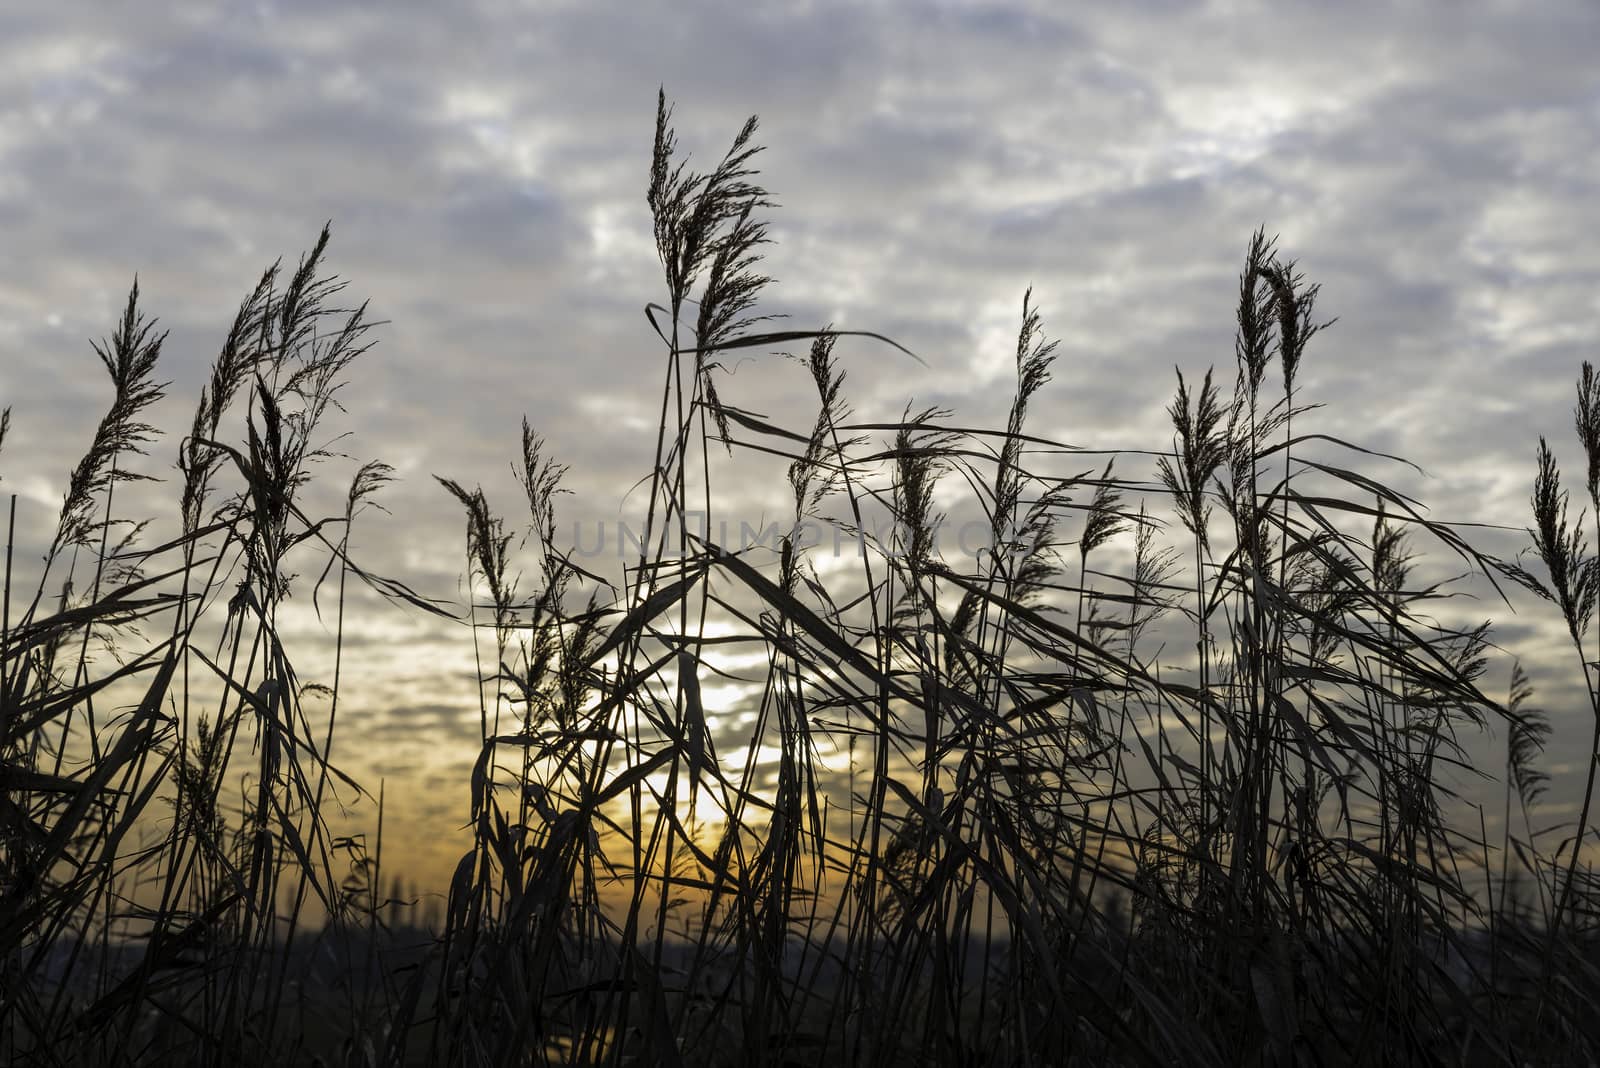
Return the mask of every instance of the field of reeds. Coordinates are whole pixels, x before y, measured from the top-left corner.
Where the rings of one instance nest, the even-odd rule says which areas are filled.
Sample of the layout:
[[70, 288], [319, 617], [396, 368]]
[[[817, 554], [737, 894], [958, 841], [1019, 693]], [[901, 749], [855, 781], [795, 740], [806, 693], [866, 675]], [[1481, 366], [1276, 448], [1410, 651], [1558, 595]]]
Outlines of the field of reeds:
[[[753, 118], [711, 170], [686, 166], [662, 99], [647, 185], [665, 287], [647, 309], [661, 357], [660, 418], [633, 556], [618, 576], [599, 575], [556, 536], [563, 468], [525, 422], [514, 521], [457, 473], [441, 479], [440, 505], [465, 514], [470, 605], [444, 604], [353, 559], [350, 532], [393, 474], [382, 462], [348, 471], [342, 508], [312, 512], [311, 481], [334, 469], [341, 391], [371, 340], [369, 314], [326, 269], [327, 230], [294, 269], [269, 267], [238, 307], [178, 452], [168, 516], [125, 515], [121, 487], [154, 471], [162, 335], [135, 290], [99, 354], [113, 398], [68, 486], [36, 583], [13, 584], [15, 499], [11, 497], [0, 666], [0, 1063], [22, 1065], [614, 1065], [1589, 1064], [1600, 1060], [1600, 892], [1581, 844], [1594, 817], [1591, 755], [1576, 822], [1544, 818], [1546, 720], [1521, 669], [1490, 685], [1491, 629], [1447, 626], [1420, 562], [1440, 556], [1519, 609], [1563, 618], [1599, 730], [1592, 622], [1600, 585], [1592, 533], [1575, 517], [1544, 439], [1534, 455], [1528, 556], [1498, 559], [1374, 475], [1397, 462], [1322, 433], [1296, 374], [1326, 343], [1314, 285], [1263, 231], [1243, 242], [1233, 367], [1181, 369], [1169, 407], [1171, 439], [1112, 456], [1031, 434], [1029, 410], [1047, 403], [1055, 347], [1030, 293], [1020, 303], [1013, 397], [1004, 426], [970, 427], [951, 411], [910, 407], [893, 423], [856, 420], [835, 332], [762, 314], [764, 213]], [[355, 583], [420, 612], [459, 618], [476, 654], [482, 747], [462, 795], [463, 853], [436, 911], [382, 892], [381, 851], [329, 828], [330, 793], [356, 790], [331, 760], [342, 694], [344, 606]], [[712, 464], [786, 469], [793, 512], [768, 538], [725, 540]], [[312, 600], [335, 636], [331, 680], [303, 683], [277, 620], [289, 599]], [[810, 401], [780, 418], [741, 408], [722, 366], [733, 354], [784, 353], [749, 373], [788, 377]], [[1575, 410], [1590, 508], [1600, 514], [1600, 381], [1583, 365]], [[1448, 784], [1495, 737], [1493, 826]], [[978, 519], [982, 552], [955, 551], [942, 524], [954, 501]], [[915, 372], [917, 357], [886, 336], [849, 337]], [[709, 701], [710, 688], [731, 679], [751, 695], [736, 711]], [[810, 534], [844, 531], [843, 554]]]

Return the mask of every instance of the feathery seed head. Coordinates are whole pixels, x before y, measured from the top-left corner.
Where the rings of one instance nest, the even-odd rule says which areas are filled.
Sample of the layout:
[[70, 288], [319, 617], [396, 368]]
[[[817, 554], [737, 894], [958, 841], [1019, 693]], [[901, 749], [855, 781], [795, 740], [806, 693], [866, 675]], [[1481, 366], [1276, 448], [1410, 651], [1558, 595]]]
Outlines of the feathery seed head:
[[1600, 513], [1600, 382], [1591, 363], [1587, 360], [1582, 363], [1582, 371], [1578, 386], [1578, 402], [1574, 410], [1575, 427], [1586, 456], [1586, 487], [1592, 503]]

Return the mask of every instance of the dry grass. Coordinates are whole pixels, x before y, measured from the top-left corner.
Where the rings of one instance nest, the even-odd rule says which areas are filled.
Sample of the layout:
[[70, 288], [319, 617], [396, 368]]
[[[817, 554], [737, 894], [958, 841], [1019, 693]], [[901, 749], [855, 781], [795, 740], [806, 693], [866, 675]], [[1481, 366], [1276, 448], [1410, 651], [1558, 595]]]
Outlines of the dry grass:
[[[1546, 723], [1519, 668], [1504, 703], [1484, 691], [1488, 630], [1440, 627], [1430, 607], [1445, 591], [1416, 582], [1418, 553], [1441, 553], [1549, 599], [1566, 620], [1600, 722], [1587, 645], [1600, 584], [1592, 544], [1541, 444], [1530, 531], [1544, 577], [1485, 554], [1360, 467], [1383, 459], [1306, 429], [1295, 379], [1321, 330], [1314, 286], [1258, 231], [1240, 275], [1234, 384], [1179, 374], [1169, 444], [1104, 462], [1028, 433], [1028, 409], [1047, 389], [1054, 348], [1030, 293], [1021, 306], [1014, 398], [1003, 429], [956, 427], [944, 411], [911, 409], [893, 424], [856, 422], [830, 330], [771, 330], [759, 310], [764, 231], [753, 118], [709, 174], [681, 162], [663, 97], [647, 190], [666, 293], [650, 312], [662, 345], [662, 404], [641, 549], [619, 590], [586, 572], [555, 539], [562, 469], [524, 423], [519, 477], [529, 511], [526, 540], [474, 488], [439, 480], [466, 514], [483, 745], [470, 780], [471, 845], [454, 872], [444, 913], [426, 936], [382, 893], [381, 854], [324, 826], [341, 684], [335, 667], [326, 731], [315, 731], [276, 619], [301, 569], [332, 585], [337, 635], [351, 578], [426, 612], [440, 607], [348, 558], [349, 529], [390, 475], [381, 463], [356, 469], [340, 515], [308, 516], [302, 502], [343, 382], [368, 341], [366, 308], [337, 309], [322, 236], [293, 272], [270, 268], [240, 307], [180, 450], [179, 527], [156, 546], [113, 507], [154, 432], [141, 415], [163, 390], [154, 377], [161, 341], [134, 293], [101, 357], [115, 397], [70, 485], [37, 589], [14, 595], [8, 547], [0, 705], [0, 1061], [18, 1064], [1071, 1064], [1592, 1063], [1600, 1054], [1593, 1020], [1596, 887], [1576, 845], [1589, 832], [1593, 764], [1576, 826], [1538, 830]], [[778, 543], [753, 550], [715, 543], [710, 454], [782, 457], [794, 505]], [[799, 375], [816, 406], [783, 428], [718, 396], [719, 354], [741, 348], [806, 352], [769, 373]], [[1503, 828], [1494, 841], [1442, 785], [1470, 733], [1494, 721], [1508, 729]], [[704, 691], [728, 651], [756, 662], [751, 726], [737, 738], [713, 729]], [[959, 558], [941, 551], [939, 501], [950, 484], [966, 486], [997, 551]], [[1600, 388], [1585, 364], [1576, 415], [1592, 506], [1600, 513]], [[819, 568], [804, 525], [826, 519], [860, 536], [854, 571]]]

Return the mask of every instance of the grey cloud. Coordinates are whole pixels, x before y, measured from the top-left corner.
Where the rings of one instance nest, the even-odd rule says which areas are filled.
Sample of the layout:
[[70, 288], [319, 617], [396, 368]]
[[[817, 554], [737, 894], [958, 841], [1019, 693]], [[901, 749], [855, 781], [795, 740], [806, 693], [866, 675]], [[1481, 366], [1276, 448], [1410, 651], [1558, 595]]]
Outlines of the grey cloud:
[[[164, 9], [162, 15], [42, 9], [9, 16], [0, 66], [0, 403], [15, 406], [2, 487], [26, 493], [28, 538], [45, 536], [50, 504], [107, 398], [86, 340], [106, 334], [136, 270], [153, 312], [170, 328], [162, 425], [179, 432], [238, 301], [273, 257], [291, 263], [332, 218], [331, 264], [383, 320], [376, 349], [354, 369], [341, 449], [396, 463], [400, 478], [358, 530], [368, 563], [436, 597], [459, 597], [461, 517], [430, 475], [483, 483], [496, 509], [517, 523], [524, 511], [508, 469], [524, 413], [571, 470], [562, 525], [637, 515], [641, 499], [620, 496], [649, 466], [663, 353], [640, 311], [661, 290], [643, 197], [656, 86], [676, 99], [680, 141], [701, 168], [713, 164], [747, 113], [761, 113], [764, 177], [778, 201], [766, 266], [776, 278], [764, 310], [790, 312], [789, 325], [880, 329], [920, 353], [929, 368], [865, 341], [839, 343], [860, 418], [895, 417], [909, 400], [950, 406], [965, 425], [1004, 418], [1022, 290], [1030, 284], [1062, 355], [1034, 410], [1035, 427], [1082, 446], [1162, 447], [1174, 367], [1231, 377], [1231, 310], [1245, 239], [1261, 223], [1323, 288], [1321, 308], [1341, 321], [1313, 344], [1304, 369], [1307, 400], [1327, 403], [1306, 425], [1417, 460], [1434, 481], [1386, 470], [1450, 518], [1520, 525], [1535, 434], [1565, 435], [1576, 366], [1595, 352], [1600, 255], [1583, 233], [1600, 192], [1600, 79], [1590, 61], [1600, 17], [1589, 3], [1545, 4], [1534, 13], [1484, 5], [1306, 7], [1162, 2], [1063, 17], [1058, 6], [796, 4], [734, 12], [725, 6], [483, 3], [334, 10], [307, 2]], [[755, 354], [719, 383], [725, 399], [803, 428], [815, 411], [809, 384], [794, 364]], [[383, 661], [354, 686], [384, 732], [440, 730], [470, 748], [476, 717], [457, 730], [446, 703], [406, 698]], [[784, 516], [780, 461], [735, 464], [726, 509]], [[441, 660], [464, 628], [439, 628], [426, 648]], [[156, 444], [147, 470], [170, 470], [172, 439]], [[364, 658], [396, 639], [351, 637]], [[447, 685], [471, 696], [451, 660]]]

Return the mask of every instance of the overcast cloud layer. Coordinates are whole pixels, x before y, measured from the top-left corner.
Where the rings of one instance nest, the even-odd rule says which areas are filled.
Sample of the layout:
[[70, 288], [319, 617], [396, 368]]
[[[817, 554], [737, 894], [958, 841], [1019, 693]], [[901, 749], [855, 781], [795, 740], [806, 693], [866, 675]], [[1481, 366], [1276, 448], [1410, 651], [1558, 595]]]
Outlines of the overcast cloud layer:
[[[1161, 448], [1173, 367], [1232, 369], [1231, 305], [1247, 236], [1261, 223], [1323, 288], [1320, 309], [1340, 322], [1314, 343], [1302, 372], [1305, 399], [1326, 403], [1315, 428], [1414, 459], [1431, 479], [1412, 484], [1443, 519], [1522, 525], [1537, 433], [1550, 433], [1569, 462], [1571, 384], [1582, 359], [1600, 356], [1600, 8], [1592, 3], [1293, 5], [1152, 0], [1094, 14], [1027, 5], [521, 5], [484, 3], [33, 6], [0, 14], [0, 404], [16, 409], [0, 469], [29, 530], [43, 530], [106, 398], [88, 342], [107, 334], [136, 271], [148, 306], [169, 329], [163, 426], [182, 427], [234, 309], [267, 262], [294, 258], [333, 220], [332, 265], [387, 324], [347, 395], [348, 452], [393, 463], [403, 478], [359, 538], [370, 560], [432, 595], [456, 596], [461, 571], [460, 520], [430, 474], [480, 482], [511, 511], [509, 467], [524, 414], [571, 467], [572, 517], [616, 519], [622, 492], [649, 467], [660, 352], [641, 309], [662, 294], [644, 195], [657, 86], [676, 101], [680, 144], [704, 164], [717, 157], [750, 112], [762, 116], [763, 177], [775, 196], [768, 309], [799, 325], [881, 330], [920, 353], [926, 371], [882, 348], [840, 343], [859, 415], [893, 418], [909, 400], [955, 407], [966, 424], [1003, 419], [1022, 292], [1030, 285], [1061, 350], [1054, 381], [1034, 407], [1033, 430], [1088, 447]], [[376, 608], [357, 627], [369, 680], [354, 721], [372, 741], [361, 766], [414, 782], [425, 835], [461, 819], [475, 725], [456, 713], [470, 701], [470, 647], [417, 655], [421, 624]], [[788, 404], [796, 369], [756, 355], [720, 387], [728, 401], [808, 425], [812, 407]], [[1544, 622], [1524, 615], [1509, 630], [1542, 662]], [[753, 514], [778, 500], [751, 483], [734, 489]], [[164, 442], [148, 469], [167, 467], [176, 443]]]

